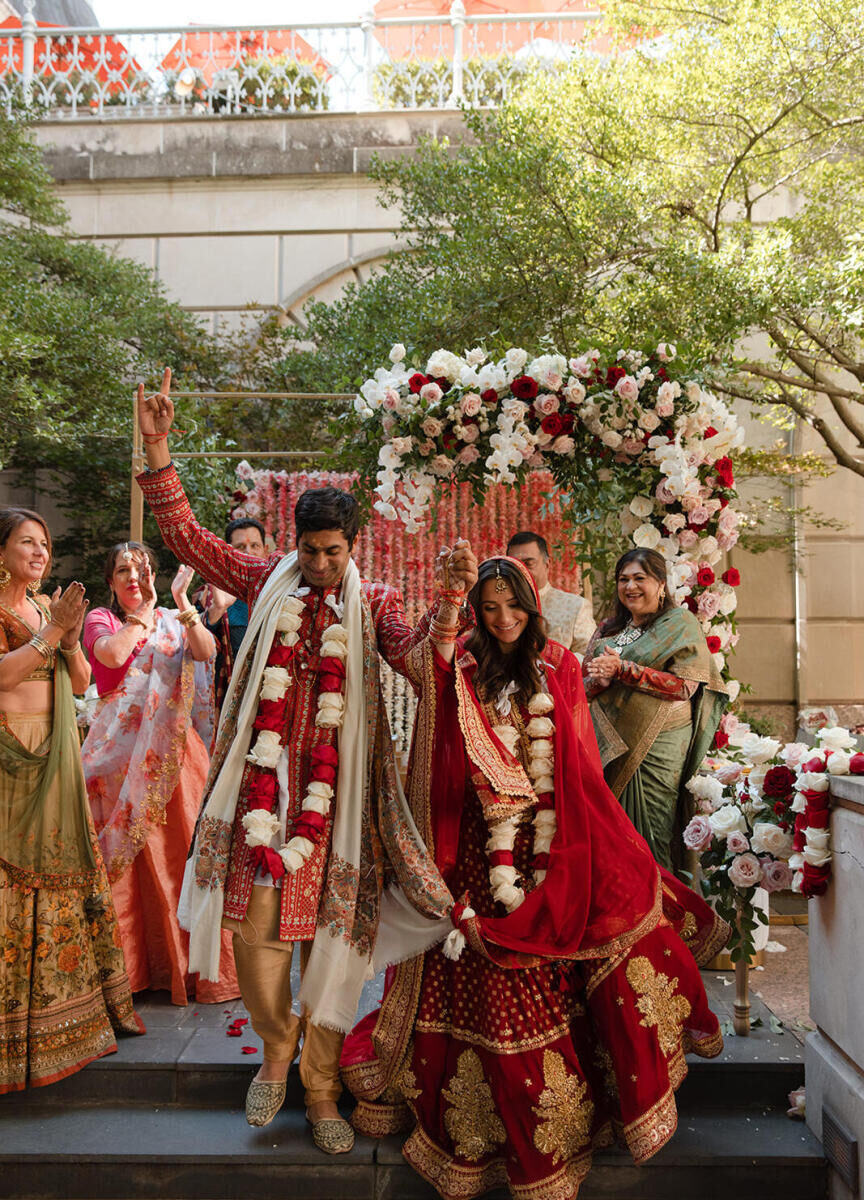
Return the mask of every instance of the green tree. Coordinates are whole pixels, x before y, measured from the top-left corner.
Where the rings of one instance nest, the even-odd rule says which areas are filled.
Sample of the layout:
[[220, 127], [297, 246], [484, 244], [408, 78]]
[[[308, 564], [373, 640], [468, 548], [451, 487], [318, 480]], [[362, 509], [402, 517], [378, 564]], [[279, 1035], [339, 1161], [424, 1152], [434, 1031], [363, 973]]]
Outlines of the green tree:
[[[229, 373], [228, 358], [194, 319], [168, 300], [148, 269], [68, 236], [66, 219], [26, 119], [1, 117], [0, 122], [0, 288], [5, 302], [0, 308], [0, 466], [11, 469], [22, 482], [39, 473], [39, 487], [53, 494], [69, 521], [69, 532], [58, 540], [58, 552], [73, 557], [76, 570], [92, 589], [102, 590], [101, 565], [107, 545], [128, 536], [133, 383], [140, 378], [157, 385], [163, 363], [173, 365], [182, 387], [224, 386]], [[197, 462], [186, 473], [206, 519], [222, 524], [229, 475], [224, 463]], [[225, 434], [201, 408], [187, 401], [180, 421], [192, 449], [206, 449], [222, 443]], [[147, 535], [158, 542], [152, 522]]]
[[614, 57], [582, 55], [564, 75], [538, 76], [496, 113], [466, 112], [467, 138], [458, 148], [430, 139], [412, 156], [374, 166], [385, 206], [400, 205], [404, 246], [374, 277], [329, 305], [311, 304], [304, 348], [288, 344], [287, 375], [298, 385], [349, 389], [399, 339], [419, 358], [438, 345], [553, 345], [564, 351], [587, 341], [613, 349], [624, 335], [635, 345], [674, 339], [685, 362], [711, 365], [714, 385], [758, 404], [782, 426], [801, 418], [820, 435], [833, 461], [864, 476], [864, 464], [848, 443], [864, 444], [864, 153], [860, 81], [864, 64], [860, 0], [706, 2], [671, 5], [613, 0], [607, 7], [608, 28], [621, 39]]

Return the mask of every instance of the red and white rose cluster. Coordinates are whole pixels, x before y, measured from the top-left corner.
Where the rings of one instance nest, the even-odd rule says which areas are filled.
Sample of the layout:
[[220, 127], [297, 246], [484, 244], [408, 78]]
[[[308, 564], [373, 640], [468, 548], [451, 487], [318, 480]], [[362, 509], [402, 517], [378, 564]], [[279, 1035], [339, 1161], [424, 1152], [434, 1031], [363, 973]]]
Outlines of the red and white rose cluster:
[[480, 347], [458, 355], [440, 348], [418, 369], [407, 366], [405, 346], [392, 347], [389, 366], [378, 369], [363, 385], [354, 402], [356, 425], [375, 459], [375, 509], [387, 519], [402, 522], [409, 533], [419, 530], [443, 481], [469, 482], [479, 496], [492, 484], [518, 485], [532, 469], [547, 468], [563, 490], [584, 470], [608, 486], [610, 533], [663, 553], [677, 602], [687, 605], [699, 619], [719, 668], [725, 671], [727, 654], [737, 641], [734, 615], [739, 574], [736, 569], [721, 570], [721, 558], [737, 543], [742, 516], [737, 507], [731, 453], [743, 444], [743, 433], [734, 414], [695, 379], [675, 378], [676, 347], [662, 342], [650, 353], [621, 349], [610, 363], [594, 348], [572, 358], [552, 353], [531, 358], [525, 350], [513, 347], [499, 361], [490, 361]]
[[823, 895], [829, 883], [831, 861], [829, 776], [864, 773], [864, 753], [855, 753], [856, 739], [845, 729], [836, 726], [819, 729], [816, 748], [797, 742], [784, 744], [773, 738], [761, 736], [730, 713], [723, 718], [718, 739], [722, 753], [686, 785], [699, 809], [684, 831], [685, 846], [699, 853], [706, 894], [724, 901], [724, 908], [751, 902], [757, 886], [769, 891], [791, 890], [809, 897]]

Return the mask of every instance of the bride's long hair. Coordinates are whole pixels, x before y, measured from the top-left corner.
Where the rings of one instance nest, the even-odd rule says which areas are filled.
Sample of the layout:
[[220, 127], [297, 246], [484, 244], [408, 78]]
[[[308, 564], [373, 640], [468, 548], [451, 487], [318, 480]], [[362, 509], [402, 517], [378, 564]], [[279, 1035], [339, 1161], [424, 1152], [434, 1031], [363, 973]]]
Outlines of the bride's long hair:
[[[541, 614], [533, 589], [521, 570], [504, 558], [488, 559], [480, 564], [477, 582], [467, 596], [475, 617], [475, 626], [466, 641], [466, 648], [476, 659], [475, 691], [482, 702], [492, 700], [512, 681], [518, 685], [517, 698], [525, 703], [540, 690], [541, 682], [537, 661], [547, 642], [546, 623]], [[496, 638], [486, 629], [482, 615], [481, 593], [484, 583], [499, 576], [510, 586], [520, 606], [528, 615], [528, 622], [512, 652], [503, 653]]]

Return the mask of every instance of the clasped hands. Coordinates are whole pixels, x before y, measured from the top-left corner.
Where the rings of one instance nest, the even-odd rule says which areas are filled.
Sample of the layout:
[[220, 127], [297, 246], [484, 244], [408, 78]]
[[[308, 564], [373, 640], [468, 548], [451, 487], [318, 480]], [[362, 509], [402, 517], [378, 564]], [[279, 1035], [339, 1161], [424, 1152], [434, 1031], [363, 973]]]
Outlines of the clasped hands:
[[587, 663], [586, 672], [590, 679], [601, 687], [608, 687], [620, 670], [622, 662], [620, 654], [614, 647], [607, 647], [603, 653], [593, 658]]
[[478, 574], [478, 561], [467, 539], [458, 539], [452, 547], [442, 547], [437, 556], [435, 567], [435, 581], [439, 591], [467, 594], [477, 582]]

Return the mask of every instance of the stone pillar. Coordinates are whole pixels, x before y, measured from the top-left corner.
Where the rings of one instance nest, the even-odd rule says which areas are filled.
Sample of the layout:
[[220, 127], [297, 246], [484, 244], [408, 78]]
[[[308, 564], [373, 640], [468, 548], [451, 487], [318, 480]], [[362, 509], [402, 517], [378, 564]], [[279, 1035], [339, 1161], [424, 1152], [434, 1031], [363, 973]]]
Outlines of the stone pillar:
[[[807, 1124], [823, 1143], [823, 1109], [859, 1142], [852, 1159], [859, 1181], [856, 1188], [850, 1188], [839, 1171], [831, 1168], [830, 1200], [861, 1200], [864, 1193], [864, 995], [864, 776], [831, 778], [833, 806], [831, 821], [833, 871], [827, 894], [809, 903], [810, 1014], [817, 1027], [805, 1043]], [[825, 1151], [832, 1157], [830, 1137]]]

